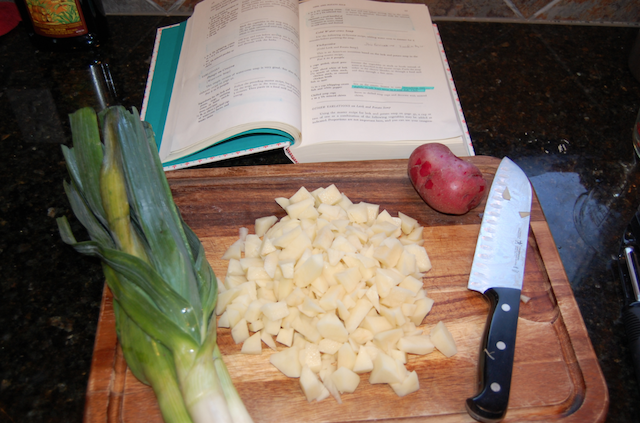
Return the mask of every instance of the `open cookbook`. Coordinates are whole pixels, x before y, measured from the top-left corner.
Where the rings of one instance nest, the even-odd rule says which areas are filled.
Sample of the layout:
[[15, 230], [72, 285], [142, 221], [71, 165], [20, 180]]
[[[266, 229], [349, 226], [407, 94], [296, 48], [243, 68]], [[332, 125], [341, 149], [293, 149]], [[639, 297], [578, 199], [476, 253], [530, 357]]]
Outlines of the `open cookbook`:
[[458, 156], [471, 156], [474, 152], [437, 30], [425, 5], [357, 0], [336, 1], [311, 0], [300, 3], [294, 0], [206, 0], [196, 5], [192, 17], [180, 24], [158, 29], [141, 116], [153, 126], [165, 171], [280, 148], [296, 163], [405, 158], [419, 145], [429, 142], [443, 142]]

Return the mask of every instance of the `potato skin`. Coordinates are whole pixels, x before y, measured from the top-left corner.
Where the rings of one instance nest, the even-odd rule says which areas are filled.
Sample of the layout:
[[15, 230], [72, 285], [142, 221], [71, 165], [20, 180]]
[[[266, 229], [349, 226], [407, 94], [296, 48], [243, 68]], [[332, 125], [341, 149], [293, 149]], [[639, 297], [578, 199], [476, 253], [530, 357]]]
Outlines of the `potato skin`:
[[473, 164], [455, 156], [447, 146], [437, 143], [429, 143], [417, 147], [411, 154], [408, 164], [408, 175], [414, 187], [422, 199], [431, 207], [437, 211], [445, 214], [462, 215], [477, 206], [482, 200], [486, 193], [486, 183], [480, 170]]

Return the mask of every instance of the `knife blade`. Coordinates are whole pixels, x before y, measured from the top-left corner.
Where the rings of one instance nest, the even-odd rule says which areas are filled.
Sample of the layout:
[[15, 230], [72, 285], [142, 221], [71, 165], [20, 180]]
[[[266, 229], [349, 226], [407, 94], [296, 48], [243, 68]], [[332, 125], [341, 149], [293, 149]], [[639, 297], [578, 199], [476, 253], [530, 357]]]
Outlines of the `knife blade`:
[[523, 282], [526, 252], [528, 239], [532, 194], [531, 185], [526, 175], [513, 161], [506, 157], [500, 163], [487, 198], [467, 288], [483, 293], [490, 301], [490, 309], [481, 344], [479, 362], [479, 391], [474, 397], [466, 399], [467, 412], [475, 419], [482, 422], [496, 422], [502, 420], [506, 413], [509, 399], [521, 292]]

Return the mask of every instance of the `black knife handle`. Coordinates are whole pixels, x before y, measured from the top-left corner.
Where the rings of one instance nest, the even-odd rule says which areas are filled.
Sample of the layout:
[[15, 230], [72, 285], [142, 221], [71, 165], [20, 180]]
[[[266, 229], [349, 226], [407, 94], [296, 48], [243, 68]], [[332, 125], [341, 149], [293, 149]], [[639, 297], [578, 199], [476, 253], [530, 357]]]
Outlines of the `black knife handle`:
[[629, 349], [630, 349], [638, 383], [640, 385], [640, 302], [634, 302], [624, 309], [623, 314], [623, 320], [626, 331], [628, 344]]
[[515, 347], [521, 290], [510, 288], [491, 288], [483, 294], [489, 298], [491, 305], [481, 345], [479, 361], [479, 393], [474, 397], [467, 399], [466, 404], [467, 411], [475, 419], [481, 422], [496, 422], [502, 420], [507, 411], [510, 389]]

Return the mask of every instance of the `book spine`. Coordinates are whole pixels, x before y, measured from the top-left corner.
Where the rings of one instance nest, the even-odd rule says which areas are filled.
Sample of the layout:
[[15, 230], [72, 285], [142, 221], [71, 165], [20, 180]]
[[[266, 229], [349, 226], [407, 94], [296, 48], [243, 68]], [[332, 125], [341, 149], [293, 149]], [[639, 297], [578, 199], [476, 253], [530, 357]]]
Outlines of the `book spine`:
[[[159, 50], [163, 28], [157, 28], [156, 36], [153, 49], [152, 54], [147, 81], [143, 97], [143, 102], [141, 108], [140, 114], [141, 120], [145, 121], [146, 110], [148, 105], [149, 97], [150, 92], [152, 83]], [[178, 26], [179, 24], [166, 27], [168, 28]]]
[[254, 154], [271, 150], [282, 149], [287, 157], [291, 158], [287, 153], [291, 144], [288, 142], [282, 142], [280, 143], [271, 144], [259, 147], [242, 150], [231, 153], [213, 156], [192, 161], [188, 161], [181, 163], [177, 163], [163, 166], [163, 171], [169, 171], [181, 169], [225, 160]]

